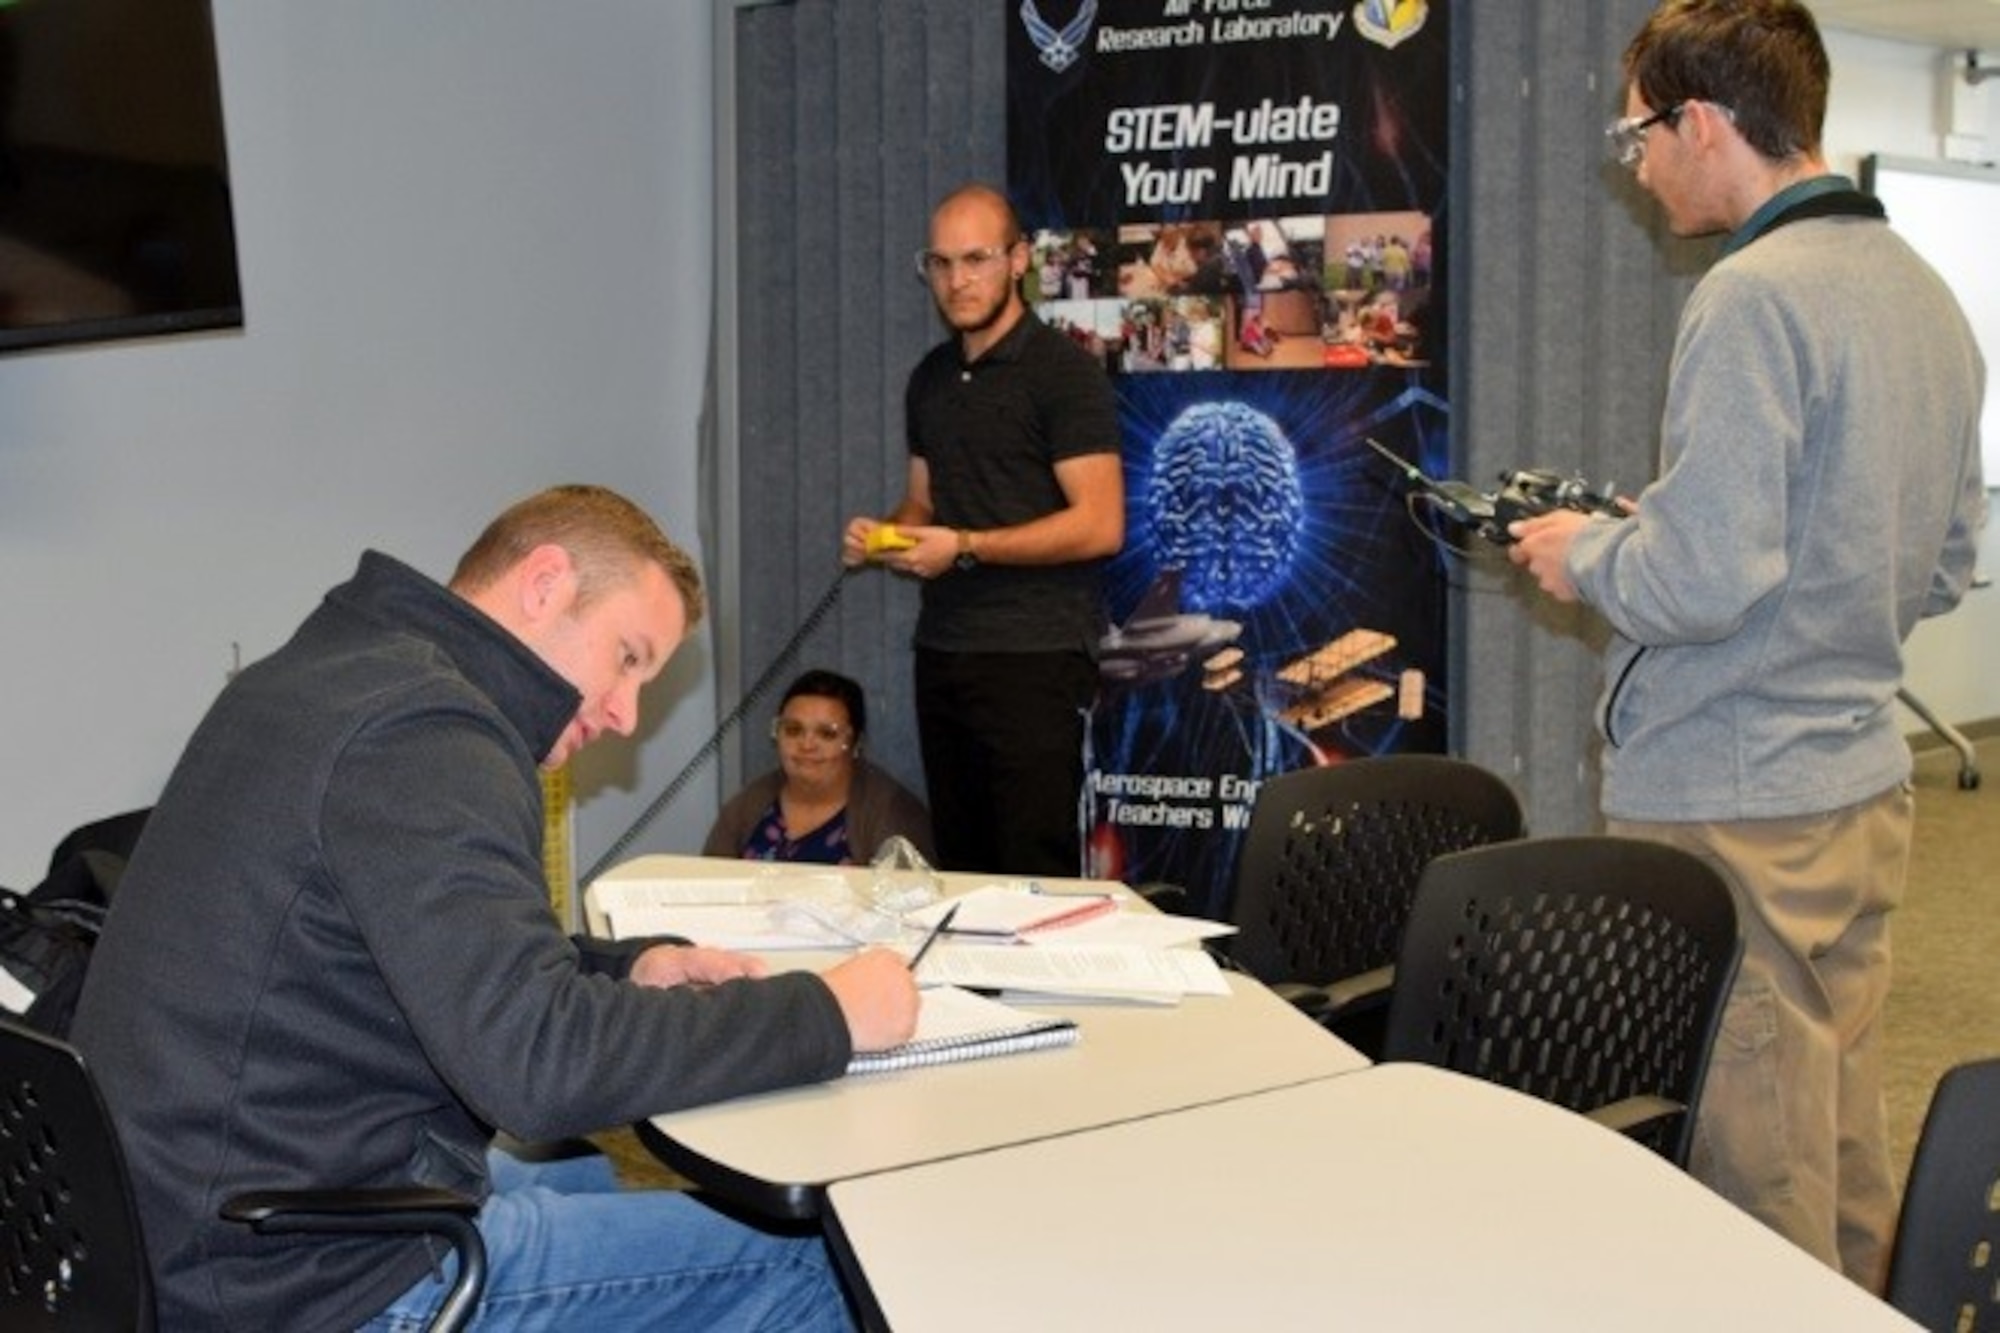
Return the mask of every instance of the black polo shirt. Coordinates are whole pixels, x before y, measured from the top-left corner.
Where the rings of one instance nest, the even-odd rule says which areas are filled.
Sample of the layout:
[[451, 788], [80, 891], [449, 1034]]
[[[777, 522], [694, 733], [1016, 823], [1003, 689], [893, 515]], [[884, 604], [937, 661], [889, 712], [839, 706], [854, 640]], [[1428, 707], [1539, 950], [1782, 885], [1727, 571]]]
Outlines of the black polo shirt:
[[[1003, 338], [973, 363], [964, 362], [956, 336], [934, 348], [912, 372], [906, 394], [906, 423], [909, 451], [928, 465], [935, 524], [974, 531], [1023, 524], [1061, 509], [1066, 502], [1053, 470], [1059, 460], [1119, 451], [1116, 401], [1102, 366], [1078, 345], [1028, 312]], [[1101, 559], [1050, 566], [978, 566], [953, 570], [925, 583], [914, 641], [919, 647], [956, 652], [1091, 651], [1104, 627], [1100, 599]]]

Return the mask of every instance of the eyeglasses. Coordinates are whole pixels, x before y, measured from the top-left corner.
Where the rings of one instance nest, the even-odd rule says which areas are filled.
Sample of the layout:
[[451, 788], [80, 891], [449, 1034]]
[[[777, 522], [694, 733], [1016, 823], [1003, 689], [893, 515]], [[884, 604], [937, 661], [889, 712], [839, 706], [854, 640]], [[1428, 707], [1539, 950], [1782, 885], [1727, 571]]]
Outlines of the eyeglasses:
[[[1664, 124], [1671, 129], [1676, 128], [1680, 118], [1695, 99], [1685, 99], [1650, 115], [1617, 119], [1607, 126], [1606, 135], [1616, 159], [1622, 167], [1635, 170], [1645, 160], [1646, 132], [1655, 125]], [[1733, 109], [1724, 105], [1707, 103], [1713, 110], [1732, 122], [1736, 119]]]
[[779, 718], [772, 721], [771, 733], [772, 739], [798, 743], [810, 738], [838, 749], [846, 749], [850, 743], [848, 729], [831, 723], [810, 724], [793, 718]]
[[915, 256], [915, 263], [918, 274], [926, 281], [935, 282], [949, 279], [955, 268], [962, 268], [973, 277], [983, 277], [989, 275], [997, 265], [1004, 263], [1012, 245], [996, 247], [980, 247], [952, 255], [928, 249], [918, 251]]
[[1675, 127], [1687, 103], [1680, 102], [1647, 116], [1627, 117], [1615, 120], [1605, 130], [1613, 153], [1620, 165], [1629, 169], [1635, 169], [1644, 161], [1647, 131], [1655, 125], [1664, 124], [1671, 129]]

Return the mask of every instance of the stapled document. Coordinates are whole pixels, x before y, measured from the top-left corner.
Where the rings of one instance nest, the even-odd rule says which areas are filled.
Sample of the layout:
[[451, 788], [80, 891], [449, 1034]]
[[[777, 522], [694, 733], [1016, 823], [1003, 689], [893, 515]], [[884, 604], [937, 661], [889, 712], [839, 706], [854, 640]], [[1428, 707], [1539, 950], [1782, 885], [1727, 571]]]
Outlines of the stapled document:
[[1030, 881], [983, 886], [905, 915], [909, 924], [926, 929], [935, 924], [946, 910], [956, 911], [948, 933], [955, 936], [1018, 939], [1037, 933], [1061, 929], [1117, 911], [1120, 902], [1116, 892], [1052, 892]]
[[1119, 999], [1151, 1003], [1173, 1003], [1188, 995], [1228, 995], [1228, 985], [1213, 957], [1195, 949], [1156, 949], [1130, 946], [1050, 944], [1038, 947], [1001, 949], [945, 945], [929, 953], [918, 979], [979, 990], [1088, 999]]

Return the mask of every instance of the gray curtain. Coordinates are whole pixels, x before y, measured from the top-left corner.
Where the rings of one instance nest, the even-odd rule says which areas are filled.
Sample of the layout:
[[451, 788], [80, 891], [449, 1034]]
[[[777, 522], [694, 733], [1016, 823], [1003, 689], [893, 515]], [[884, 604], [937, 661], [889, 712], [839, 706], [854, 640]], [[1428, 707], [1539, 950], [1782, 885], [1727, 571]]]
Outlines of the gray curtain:
[[[965, 180], [1004, 178], [1004, 30], [1018, 7], [1005, 0], [800, 0], [724, 12], [733, 27], [736, 335], [717, 355], [733, 359], [735, 437], [716, 440], [736, 479], [717, 498], [734, 525], [733, 549], [721, 552], [738, 637], [724, 649], [725, 699], [758, 678], [836, 579], [839, 535], [849, 514], [882, 512], [899, 496], [905, 468], [900, 394], [910, 366], [942, 333], [911, 265], [934, 200]], [[1504, 467], [1554, 466], [1635, 491], [1652, 473], [1660, 398], [1677, 309], [1710, 249], [1665, 238], [1652, 205], [1605, 153], [1603, 124], [1620, 109], [1619, 53], [1652, 5], [1647, 0], [1433, 3], [1452, 23], [1455, 95], [1452, 191], [1446, 229], [1454, 324], [1452, 402], [1459, 475], [1486, 487]], [[1536, 833], [1576, 832], [1596, 825], [1591, 702], [1598, 688], [1599, 630], [1590, 615], [1555, 609], [1496, 555], [1452, 563], [1452, 749], [1503, 773], [1520, 791]], [[916, 589], [876, 572], [846, 577], [837, 606], [805, 643], [795, 665], [827, 665], [857, 677], [868, 691], [873, 757], [921, 791], [907, 652]], [[752, 725], [724, 780], [769, 762], [760, 726]]]
[[[1653, 475], [1665, 371], [1679, 308], [1714, 246], [1667, 238], [1652, 202], [1607, 152], [1602, 128], [1623, 109], [1619, 57], [1653, 5], [1650, 0], [1609, 0], [1602, 4], [1544, 1], [1453, 6], [1458, 97], [1454, 150], [1454, 447], [1465, 477], [1485, 486], [1506, 468], [1532, 464], [1574, 470], [1633, 494]], [[1523, 800], [1533, 833], [1577, 833], [1597, 826], [1595, 743], [1590, 709], [1600, 685], [1601, 623], [1587, 613], [1557, 607], [1502, 563], [1461, 567], [1453, 640], [1454, 749], [1510, 778]]]
[[[808, 0], [735, 12], [738, 339], [719, 354], [737, 357], [736, 526], [737, 607], [741, 669], [723, 693], [754, 683], [836, 579], [841, 532], [849, 515], [884, 513], [901, 495], [907, 460], [902, 433], [902, 386], [908, 370], [942, 332], [912, 263], [935, 199], [969, 178], [1001, 183], [1005, 171], [1003, 6], [987, 0]], [[916, 587], [877, 571], [846, 576], [838, 605], [799, 651], [795, 666], [824, 665], [857, 678], [868, 693], [870, 756], [921, 793], [907, 648], [916, 608]], [[753, 772], [770, 760], [759, 727], [746, 728], [742, 768]]]

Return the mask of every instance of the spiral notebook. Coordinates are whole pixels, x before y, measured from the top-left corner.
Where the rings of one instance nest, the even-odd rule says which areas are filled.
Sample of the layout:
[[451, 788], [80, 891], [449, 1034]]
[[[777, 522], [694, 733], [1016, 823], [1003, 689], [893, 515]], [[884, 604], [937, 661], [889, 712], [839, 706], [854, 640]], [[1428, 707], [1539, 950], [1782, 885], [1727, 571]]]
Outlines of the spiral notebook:
[[889, 1050], [854, 1055], [847, 1069], [848, 1074], [876, 1073], [992, 1057], [1073, 1044], [1080, 1034], [1076, 1024], [1067, 1018], [1028, 1013], [957, 987], [942, 986], [924, 989], [916, 1032], [909, 1042]]

